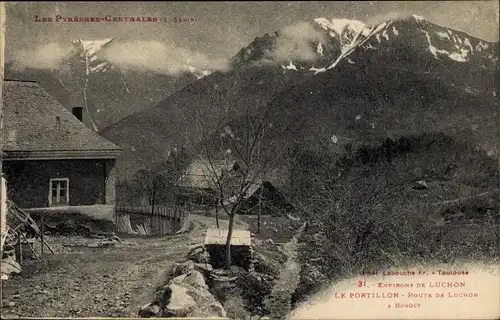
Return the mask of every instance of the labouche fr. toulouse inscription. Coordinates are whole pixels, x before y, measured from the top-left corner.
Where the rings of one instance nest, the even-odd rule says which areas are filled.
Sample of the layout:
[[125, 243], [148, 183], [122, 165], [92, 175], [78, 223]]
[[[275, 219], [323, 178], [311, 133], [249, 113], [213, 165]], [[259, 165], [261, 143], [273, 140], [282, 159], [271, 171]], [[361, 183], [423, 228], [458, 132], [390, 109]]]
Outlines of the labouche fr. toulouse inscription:
[[[420, 308], [425, 306], [425, 299], [472, 299], [479, 298], [479, 294], [473, 290], [468, 289], [467, 278], [469, 271], [444, 270], [430, 271], [413, 271], [409, 270], [397, 271], [392, 271], [374, 272], [364, 272], [362, 276], [383, 276], [383, 280], [377, 279], [366, 279], [356, 281], [355, 286], [358, 291], [352, 292], [337, 292], [333, 294], [336, 299], [381, 299], [392, 300], [387, 306], [387, 308]], [[432, 279], [425, 281], [425, 277], [433, 275]], [[419, 280], [414, 280], [416, 275]]]

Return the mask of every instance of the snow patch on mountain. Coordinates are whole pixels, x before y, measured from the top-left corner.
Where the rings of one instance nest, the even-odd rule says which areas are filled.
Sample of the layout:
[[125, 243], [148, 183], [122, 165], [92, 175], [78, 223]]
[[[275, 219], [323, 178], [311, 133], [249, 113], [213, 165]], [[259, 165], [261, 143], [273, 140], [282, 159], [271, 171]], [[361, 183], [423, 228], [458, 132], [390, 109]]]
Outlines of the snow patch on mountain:
[[450, 37], [448, 33], [446, 32], [441, 32], [437, 31], [436, 33], [440, 38], [450, 40]]
[[292, 61], [289, 61], [289, 64], [286, 66], [282, 65], [282, 68], [285, 69], [298, 71], [297, 67], [294, 65]]
[[102, 62], [95, 66], [90, 66], [89, 68], [91, 72], [97, 72], [106, 71], [108, 69], [109, 65], [107, 62]]
[[109, 39], [95, 40], [85, 40], [75, 39], [71, 42], [75, 45], [80, 45], [83, 50], [82, 54], [83, 53], [84, 53], [89, 56], [95, 55], [99, 51], [107, 44], [114, 40], [112, 39], [114, 38], [107, 38]]
[[362, 22], [357, 20], [343, 19], [332, 19], [331, 21], [325, 18], [321, 17], [313, 20], [321, 26], [326, 30], [330, 30], [336, 33], [336, 35], [340, 38], [345, 29], [348, 28], [358, 33], [362, 32], [366, 25]]
[[[470, 53], [470, 50], [467, 50], [456, 45], [455, 44], [455, 48], [459, 51], [457, 52], [450, 52], [446, 50], [437, 48], [432, 42], [431, 40], [431, 36], [428, 31], [422, 30], [421, 31], [426, 35], [428, 43], [428, 48], [435, 58], [438, 59], [440, 58], [438, 54], [445, 55], [449, 57], [451, 59], [460, 62], [464, 62], [468, 61], [468, 57]], [[467, 38], [468, 43], [471, 44], [470, 43]], [[463, 41], [460, 42], [463, 43]]]
[[317, 73], [325, 72], [326, 70], [326, 68], [318, 68], [312, 67], [308, 70], [310, 71], [314, 71], [315, 73], [313, 74], [319, 74]]
[[389, 37], [386, 30], [384, 30], [382, 34], [382, 38], [383, 37], [387, 40], [389, 40]]
[[421, 16], [414, 14], [413, 15], [413, 16], [417, 22], [422, 22], [426, 20]]
[[476, 49], [479, 53], [480, 52], [484, 49], [488, 49], [489, 47], [489, 45], [481, 41], [477, 44]]
[[201, 71], [194, 67], [190, 65], [186, 65], [185, 68], [192, 74], [197, 78], [197, 80], [201, 79], [211, 74], [211, 72], [207, 70], [201, 70]]
[[471, 43], [470, 44], [470, 40], [467, 38], [465, 38], [463, 43], [470, 48], [470, 51], [473, 51], [474, 50]]
[[318, 42], [317, 48], [317, 52], [319, 55], [323, 57], [324, 56], [323, 51], [323, 47], [321, 42]]
[[392, 30], [394, 35], [397, 36], [399, 35], [399, 32], [393, 25]]

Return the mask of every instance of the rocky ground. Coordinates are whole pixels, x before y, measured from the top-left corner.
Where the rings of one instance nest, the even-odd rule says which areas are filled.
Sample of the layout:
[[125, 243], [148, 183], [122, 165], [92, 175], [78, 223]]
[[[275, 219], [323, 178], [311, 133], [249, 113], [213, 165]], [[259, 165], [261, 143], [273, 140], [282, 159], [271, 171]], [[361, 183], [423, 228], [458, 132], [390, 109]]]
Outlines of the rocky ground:
[[283, 247], [283, 252], [287, 257], [286, 263], [280, 270], [279, 276], [275, 281], [271, 294], [266, 302], [267, 308], [271, 313], [272, 318], [281, 319], [286, 317], [291, 311], [292, 305], [291, 307], [292, 296], [296, 289], [300, 278], [301, 265], [297, 258], [298, 250], [298, 241], [301, 234], [304, 231], [306, 224], [304, 223], [297, 232], [295, 236], [287, 243]]
[[[215, 224], [214, 218], [194, 215], [190, 218], [193, 226], [187, 234], [167, 237], [121, 237], [122, 241], [113, 246], [105, 248], [92, 248], [81, 246], [67, 245], [70, 239], [61, 237], [48, 239], [56, 252], [55, 254], [45, 253], [42, 263], [32, 259], [23, 261], [23, 274], [11, 276], [7, 281], [2, 281], [2, 318], [23, 317], [137, 317], [137, 312], [140, 307], [151, 300], [157, 284], [162, 282], [165, 274], [177, 260], [187, 254], [191, 245], [202, 243], [205, 229]], [[235, 225], [239, 228], [249, 228], [245, 223], [237, 221]], [[228, 222], [221, 220], [221, 228]], [[77, 242], [83, 241], [72, 239]]]

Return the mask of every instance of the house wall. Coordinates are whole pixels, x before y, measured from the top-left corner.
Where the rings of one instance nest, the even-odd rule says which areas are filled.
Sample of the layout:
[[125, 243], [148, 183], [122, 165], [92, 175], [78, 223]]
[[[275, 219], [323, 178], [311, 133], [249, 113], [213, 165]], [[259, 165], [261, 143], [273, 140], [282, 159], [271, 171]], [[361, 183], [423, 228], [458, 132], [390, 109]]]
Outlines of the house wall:
[[116, 200], [116, 186], [115, 184], [117, 175], [116, 170], [116, 164], [115, 166], [116, 160], [114, 159], [104, 160], [105, 180], [105, 204], [114, 205]]
[[98, 159], [94, 160], [31, 160], [33, 161], [4, 160], [4, 171], [7, 176], [9, 196], [20, 208], [40, 208], [49, 206], [48, 195], [49, 197], [49, 182], [51, 178], [69, 178], [69, 202], [71, 206], [81, 206], [99, 204], [114, 204], [115, 198], [115, 177], [114, 160], [105, 160]]

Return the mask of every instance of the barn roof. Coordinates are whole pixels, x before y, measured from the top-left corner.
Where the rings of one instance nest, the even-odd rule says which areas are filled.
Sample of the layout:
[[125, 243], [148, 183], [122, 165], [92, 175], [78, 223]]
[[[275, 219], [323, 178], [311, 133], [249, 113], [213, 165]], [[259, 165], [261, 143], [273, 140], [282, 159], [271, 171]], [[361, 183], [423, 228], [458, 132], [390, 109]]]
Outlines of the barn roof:
[[[228, 229], [216, 228], [208, 228], [207, 231], [206, 236], [204, 241], [204, 245], [225, 245], [226, 243], [228, 233]], [[251, 246], [251, 235], [249, 230], [243, 230], [237, 229], [232, 231], [231, 244], [235, 246]]]
[[183, 176], [181, 176], [179, 183], [180, 186], [204, 189], [210, 189], [215, 188], [216, 184], [216, 179], [221, 177], [224, 170], [228, 171], [234, 166], [234, 161], [214, 160], [210, 161], [203, 159], [196, 159], [190, 163], [185, 171]]
[[3, 90], [4, 134], [3, 149], [5, 158], [38, 159], [85, 158], [114, 158], [118, 156], [121, 149], [114, 144], [97, 134], [80, 121], [54, 98], [35, 82], [4, 80]]

